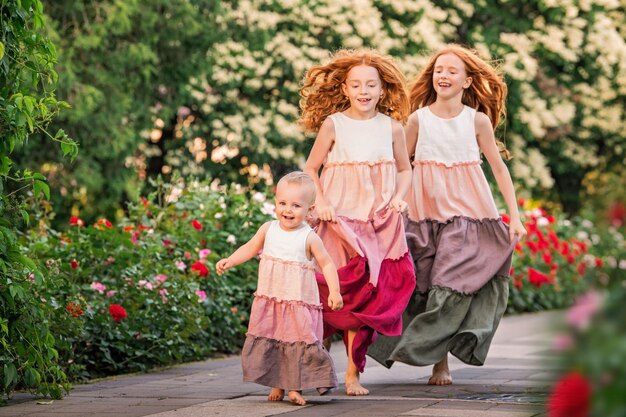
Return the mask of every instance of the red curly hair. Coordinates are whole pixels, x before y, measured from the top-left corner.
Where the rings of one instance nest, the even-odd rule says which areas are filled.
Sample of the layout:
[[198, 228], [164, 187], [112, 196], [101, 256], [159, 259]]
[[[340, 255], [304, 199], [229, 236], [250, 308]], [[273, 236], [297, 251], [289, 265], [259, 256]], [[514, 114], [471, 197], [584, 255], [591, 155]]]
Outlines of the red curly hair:
[[405, 124], [410, 112], [410, 105], [406, 87], [406, 80], [391, 56], [384, 56], [373, 50], [358, 50], [342, 49], [333, 54], [328, 64], [315, 66], [308, 70], [303, 80], [300, 92], [301, 99], [299, 103], [302, 111], [300, 121], [306, 132], [317, 132], [325, 119], [331, 114], [343, 111], [350, 107], [350, 103], [347, 97], [342, 93], [341, 86], [346, 80], [348, 72], [355, 66], [364, 65], [373, 67], [378, 71], [385, 94], [377, 104], [377, 110]]
[[[459, 57], [464, 63], [467, 76], [472, 78], [472, 82], [468, 88], [464, 90], [462, 97], [462, 103], [486, 114], [489, 118], [495, 131], [502, 119], [506, 118], [506, 98], [508, 90], [503, 78], [502, 71], [496, 61], [490, 62], [481, 58], [476, 50], [467, 48], [457, 44], [448, 44], [432, 55], [426, 66], [411, 85], [410, 94], [411, 112], [436, 102], [437, 94], [433, 85], [433, 77], [435, 62], [442, 55], [451, 53]], [[502, 142], [496, 141], [501, 153], [506, 160], [510, 159], [510, 153]]]

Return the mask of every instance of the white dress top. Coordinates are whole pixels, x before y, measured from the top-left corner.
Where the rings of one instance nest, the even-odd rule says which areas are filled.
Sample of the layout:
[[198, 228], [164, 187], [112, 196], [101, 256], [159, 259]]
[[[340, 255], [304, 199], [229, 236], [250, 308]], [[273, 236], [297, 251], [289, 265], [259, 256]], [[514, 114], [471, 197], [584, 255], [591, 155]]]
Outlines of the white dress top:
[[333, 147], [329, 153], [327, 163], [352, 161], [359, 162], [374, 162], [384, 160], [393, 160], [393, 142], [385, 139], [392, 137], [392, 122], [391, 118], [381, 113], [370, 119], [362, 120], [352, 119], [340, 112], [329, 115], [333, 122], [335, 129], [335, 141]]
[[306, 254], [306, 241], [308, 236], [312, 229], [308, 224], [304, 223], [298, 229], [291, 231], [286, 231], [281, 228], [278, 220], [272, 221], [266, 234], [263, 251], [263, 255], [269, 256], [283, 260], [299, 262], [307, 264], [311, 263]]
[[447, 165], [453, 165], [461, 162], [480, 161], [480, 151], [477, 141], [474, 122], [475, 120], [476, 110], [466, 106], [456, 117], [445, 119], [434, 115], [427, 106], [416, 110], [419, 122], [419, 130], [415, 153], [415, 160], [422, 160], [442, 162]]

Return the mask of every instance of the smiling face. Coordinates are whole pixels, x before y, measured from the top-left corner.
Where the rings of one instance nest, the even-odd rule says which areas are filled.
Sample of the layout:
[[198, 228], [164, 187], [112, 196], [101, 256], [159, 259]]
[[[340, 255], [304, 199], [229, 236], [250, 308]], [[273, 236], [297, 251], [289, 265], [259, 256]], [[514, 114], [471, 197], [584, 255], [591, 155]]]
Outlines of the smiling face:
[[365, 65], [358, 65], [351, 68], [347, 75], [346, 80], [342, 85], [342, 91], [348, 97], [351, 107], [349, 111], [351, 115], [364, 118], [373, 117], [377, 112], [376, 107], [381, 97], [382, 91], [382, 83], [378, 72], [376, 68]]
[[291, 182], [283, 181], [278, 183], [276, 191], [275, 201], [276, 205], [275, 212], [280, 225], [283, 230], [291, 230], [299, 228], [305, 220], [306, 216], [312, 208], [313, 202], [307, 186], [296, 182]]
[[433, 78], [433, 87], [435, 90], [438, 98], [447, 99], [453, 98], [457, 96], [462, 96], [464, 89], [468, 88], [472, 81], [471, 77], [468, 77], [463, 60], [455, 54], [451, 53], [446, 53], [437, 58], [434, 65]]

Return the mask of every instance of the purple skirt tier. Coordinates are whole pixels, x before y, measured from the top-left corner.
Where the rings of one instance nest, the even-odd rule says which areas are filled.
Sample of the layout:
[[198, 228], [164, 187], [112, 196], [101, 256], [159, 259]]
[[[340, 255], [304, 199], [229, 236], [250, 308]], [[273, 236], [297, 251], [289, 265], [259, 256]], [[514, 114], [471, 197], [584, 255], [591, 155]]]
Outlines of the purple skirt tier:
[[290, 390], [317, 389], [320, 394], [324, 394], [338, 385], [333, 365], [328, 352], [319, 341], [311, 344], [303, 342], [284, 342], [248, 334], [242, 351], [242, 365], [244, 373], [244, 381], [257, 383], [262, 385]]

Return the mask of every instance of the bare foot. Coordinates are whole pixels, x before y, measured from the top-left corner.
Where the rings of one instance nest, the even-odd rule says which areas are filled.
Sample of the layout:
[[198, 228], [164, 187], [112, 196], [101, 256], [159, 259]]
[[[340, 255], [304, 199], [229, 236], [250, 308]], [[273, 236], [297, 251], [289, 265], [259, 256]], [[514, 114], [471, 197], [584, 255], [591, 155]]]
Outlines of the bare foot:
[[345, 386], [346, 384], [346, 394], [350, 396], [356, 396], [369, 395], [369, 390], [363, 387], [360, 383], [358, 376], [354, 377], [350, 377], [346, 375]]
[[305, 400], [302, 396], [300, 391], [297, 391], [293, 390], [288, 392], [288, 396], [290, 401], [295, 404], [298, 405], [302, 406], [306, 404]]
[[268, 401], [282, 401], [285, 393], [283, 389], [273, 387], [271, 390], [270, 394], [268, 396]]
[[448, 385], [452, 384], [452, 378], [448, 366], [447, 359], [447, 355], [446, 358], [439, 362], [433, 366], [433, 372], [431, 377], [428, 382], [429, 385]]

